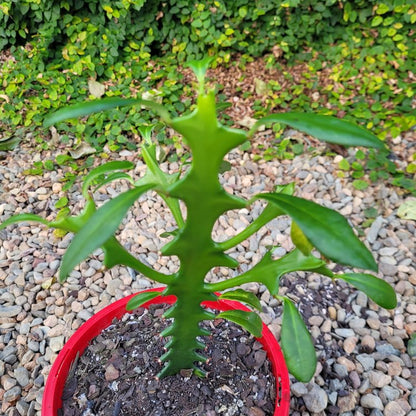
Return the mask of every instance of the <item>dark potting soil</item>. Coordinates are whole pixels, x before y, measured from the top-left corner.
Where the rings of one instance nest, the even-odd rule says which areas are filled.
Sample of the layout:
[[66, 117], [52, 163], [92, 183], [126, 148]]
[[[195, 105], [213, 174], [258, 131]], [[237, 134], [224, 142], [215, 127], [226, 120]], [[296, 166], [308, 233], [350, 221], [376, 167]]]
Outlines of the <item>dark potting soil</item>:
[[155, 377], [163, 366], [158, 359], [163, 353], [164, 340], [158, 334], [170, 323], [161, 317], [165, 309], [160, 304], [146, 309], [141, 308], [132, 315], [128, 314], [120, 321], [116, 321], [106, 330], [94, 339], [79, 359], [66, 383], [62, 399], [63, 403], [59, 416], [139, 416], [232, 415], [260, 416], [273, 414], [276, 393], [274, 376], [269, 362], [261, 344], [240, 327], [228, 321], [220, 319], [203, 324], [211, 329], [212, 335], [203, 339], [207, 346], [205, 353], [211, 359], [201, 366], [209, 375], [203, 379], [185, 372], [159, 380]]

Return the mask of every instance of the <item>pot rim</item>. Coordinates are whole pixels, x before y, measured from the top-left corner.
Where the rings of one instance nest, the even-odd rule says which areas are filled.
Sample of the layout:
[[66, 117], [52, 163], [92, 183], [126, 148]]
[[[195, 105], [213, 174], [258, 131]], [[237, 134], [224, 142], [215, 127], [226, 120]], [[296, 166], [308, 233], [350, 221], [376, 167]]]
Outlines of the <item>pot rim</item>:
[[[84, 352], [91, 340], [111, 324], [114, 318], [120, 319], [127, 312], [126, 307], [128, 301], [138, 293], [134, 293], [107, 306], [95, 314], [76, 330], [59, 353], [53, 364], [47, 379], [43, 395], [41, 416], [56, 416], [62, 404], [61, 399], [67, 376], [75, 359]], [[262, 337], [257, 339], [262, 345], [272, 365], [272, 369], [276, 382], [276, 398], [274, 416], [288, 416], [290, 406], [290, 390], [288, 370], [280, 347], [276, 339], [267, 326], [263, 323]], [[229, 300], [219, 300], [217, 301], [208, 301], [201, 303], [206, 307], [223, 311], [233, 309], [250, 310], [240, 302]], [[160, 295], [142, 305], [143, 307], [163, 303], [173, 304], [176, 299], [173, 295], [166, 296]], [[139, 292], [157, 291], [161, 292], [166, 288], [160, 287], [144, 290]]]

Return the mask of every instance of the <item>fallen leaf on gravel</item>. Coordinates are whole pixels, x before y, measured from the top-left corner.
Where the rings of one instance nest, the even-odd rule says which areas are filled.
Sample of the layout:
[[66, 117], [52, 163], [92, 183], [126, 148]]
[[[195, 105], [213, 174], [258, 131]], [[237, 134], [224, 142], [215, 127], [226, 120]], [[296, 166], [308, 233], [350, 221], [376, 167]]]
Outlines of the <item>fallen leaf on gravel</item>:
[[70, 150], [69, 152], [73, 159], [79, 159], [87, 155], [93, 154], [97, 151], [96, 150], [95, 148], [86, 143], [81, 143], [80, 145], [73, 150]]
[[[253, 127], [257, 120], [249, 116], [246, 116], [242, 119], [237, 121], [238, 124], [244, 127], [249, 128]], [[258, 131], [263, 131], [265, 130], [265, 126], [263, 125], [259, 127]]]
[[41, 284], [41, 287], [45, 290], [49, 289], [54, 282], [56, 281], [55, 277], [51, 277], [53, 278], [48, 279]]
[[400, 218], [408, 220], [416, 220], [416, 199], [409, 199], [403, 203], [399, 208], [397, 213]]

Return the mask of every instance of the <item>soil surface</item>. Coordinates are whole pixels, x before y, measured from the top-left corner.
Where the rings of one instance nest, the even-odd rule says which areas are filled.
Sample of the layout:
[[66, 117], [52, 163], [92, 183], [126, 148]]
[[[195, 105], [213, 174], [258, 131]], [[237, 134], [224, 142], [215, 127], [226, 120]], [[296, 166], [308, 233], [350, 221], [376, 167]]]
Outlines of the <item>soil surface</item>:
[[165, 340], [159, 336], [159, 332], [169, 324], [169, 320], [161, 318], [164, 309], [159, 305], [153, 305], [149, 309], [140, 308], [133, 315], [128, 314], [121, 320], [117, 320], [107, 329], [93, 340], [79, 360], [65, 386], [61, 416], [101, 415], [106, 416], [125, 416], [150, 415], [154, 416], [203, 415], [273, 415], [276, 392], [275, 382], [266, 353], [259, 342], [245, 331], [231, 322], [220, 319], [204, 324], [213, 334], [209, 337], [205, 337], [206, 353], [211, 359], [201, 367], [208, 373], [206, 378], [191, 376], [189, 371], [183, 370], [181, 374], [164, 378], [160, 380], [156, 377], [163, 364], [157, 359], [163, 354]]

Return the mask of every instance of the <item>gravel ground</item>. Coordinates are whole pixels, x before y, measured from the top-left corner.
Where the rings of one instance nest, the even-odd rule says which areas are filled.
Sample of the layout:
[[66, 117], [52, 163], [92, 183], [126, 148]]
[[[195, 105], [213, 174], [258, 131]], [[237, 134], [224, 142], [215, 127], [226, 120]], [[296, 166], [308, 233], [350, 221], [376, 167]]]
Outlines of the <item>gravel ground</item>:
[[[312, 274], [291, 274], [286, 277], [281, 292], [288, 292], [299, 305], [316, 343], [319, 361], [315, 378], [307, 385], [292, 380], [292, 401], [291, 416], [304, 415], [385, 415], [389, 416], [416, 415], [416, 362], [407, 354], [406, 347], [410, 335], [416, 331], [415, 272], [416, 222], [399, 219], [396, 211], [406, 198], [395, 188], [378, 182], [362, 192], [352, 188], [350, 177], [338, 178], [337, 165], [342, 156], [324, 156], [323, 146], [313, 156], [304, 154], [291, 161], [275, 161], [254, 163], [249, 153], [234, 152], [228, 156], [233, 169], [222, 176], [228, 192], [249, 196], [256, 192], [273, 190], [273, 185], [297, 181], [297, 194], [337, 210], [347, 216], [375, 255], [380, 267], [379, 275], [396, 287], [399, 306], [393, 311], [382, 310], [363, 294], [341, 283], [333, 284], [329, 279]], [[151, 287], [152, 283], [145, 278], [125, 269], [102, 270], [101, 254], [97, 253], [73, 272], [63, 286], [54, 280], [63, 253], [70, 241], [70, 235], [60, 239], [42, 225], [23, 224], [0, 231], [0, 398], [2, 415], [40, 415], [43, 388], [52, 363], [68, 337], [95, 312], [117, 299], [141, 289]], [[0, 221], [15, 213], [30, 212], [54, 218], [54, 203], [64, 195], [60, 180], [65, 173], [61, 170], [45, 172], [43, 176], [29, 176], [22, 173], [37, 160], [44, 160], [67, 151], [63, 148], [40, 153], [23, 144], [19, 149], [2, 155], [0, 162]], [[158, 251], [167, 240], [158, 237], [161, 231], [173, 229], [173, 220], [166, 214], [161, 199], [150, 193], [128, 214], [119, 239], [144, 261], [163, 272], [173, 272], [178, 268], [175, 259], [159, 258]], [[280, 246], [274, 252], [279, 256], [291, 249], [288, 218], [280, 216], [230, 253], [241, 261], [242, 272], [258, 261], [270, 245]], [[219, 219], [215, 237], [220, 240], [238, 232], [262, 211], [262, 203], [257, 203], [249, 210], [234, 211]], [[252, 284], [249, 288], [258, 295], [263, 305], [263, 319], [279, 337], [280, 306], [260, 285]], [[97, 196], [102, 202], [128, 186], [121, 182], [106, 187]], [[414, 137], [409, 135], [394, 141], [395, 149], [404, 154], [414, 145]], [[83, 208], [79, 186], [75, 186], [69, 195], [70, 204], [75, 212]], [[232, 275], [233, 271], [220, 268], [209, 279]], [[144, 167], [139, 161], [135, 171], [136, 176], [143, 174]], [[134, 154], [123, 150], [122, 158], [133, 160]], [[369, 220], [365, 214], [374, 207], [376, 215]], [[164, 167], [175, 171], [175, 163]]]

